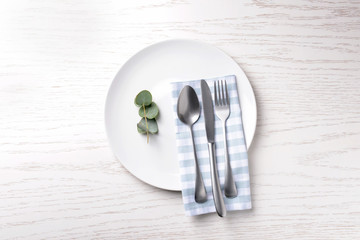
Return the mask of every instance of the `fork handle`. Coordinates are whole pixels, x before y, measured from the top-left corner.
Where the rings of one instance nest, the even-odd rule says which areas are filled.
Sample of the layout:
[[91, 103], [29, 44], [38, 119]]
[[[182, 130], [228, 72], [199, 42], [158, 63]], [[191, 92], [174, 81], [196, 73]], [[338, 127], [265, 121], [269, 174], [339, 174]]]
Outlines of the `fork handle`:
[[225, 181], [224, 188], [225, 196], [229, 198], [233, 198], [237, 196], [238, 194], [236, 185], [233, 178], [232, 170], [229, 158], [228, 151], [227, 140], [226, 125], [226, 121], [223, 121], [223, 139], [224, 143], [225, 163]]
[[212, 190], [215, 206], [217, 212], [220, 217], [225, 217], [227, 212], [226, 209], [225, 204], [223, 199], [219, 180], [217, 166], [215, 152], [215, 145], [213, 142], [209, 142], [208, 145], [209, 152], [210, 158], [211, 178], [212, 186]]

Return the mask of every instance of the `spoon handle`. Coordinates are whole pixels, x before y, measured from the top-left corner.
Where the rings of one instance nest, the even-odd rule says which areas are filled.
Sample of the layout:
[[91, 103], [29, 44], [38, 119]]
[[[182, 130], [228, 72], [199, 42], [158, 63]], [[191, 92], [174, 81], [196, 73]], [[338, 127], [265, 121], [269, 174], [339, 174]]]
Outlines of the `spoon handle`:
[[207, 201], [207, 196], [206, 191], [201, 174], [197, 157], [195, 145], [194, 140], [192, 127], [190, 127], [191, 138], [192, 140], [193, 149], [195, 164], [195, 172], [196, 176], [195, 189], [195, 201], [198, 203], [203, 203]]

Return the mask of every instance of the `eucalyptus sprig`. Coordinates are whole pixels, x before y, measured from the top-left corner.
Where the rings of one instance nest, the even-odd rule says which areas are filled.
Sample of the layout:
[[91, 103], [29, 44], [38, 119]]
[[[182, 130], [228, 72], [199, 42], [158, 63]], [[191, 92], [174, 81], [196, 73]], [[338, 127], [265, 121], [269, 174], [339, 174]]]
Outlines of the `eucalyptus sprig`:
[[149, 143], [149, 134], [154, 134], [158, 133], [158, 127], [156, 119], [157, 118], [159, 114], [159, 110], [156, 104], [152, 100], [152, 96], [150, 92], [146, 90], [143, 90], [136, 96], [134, 101], [135, 105], [139, 107], [138, 115], [143, 118], [140, 121], [137, 125], [137, 129], [140, 134], [146, 134], [147, 136], [147, 143]]

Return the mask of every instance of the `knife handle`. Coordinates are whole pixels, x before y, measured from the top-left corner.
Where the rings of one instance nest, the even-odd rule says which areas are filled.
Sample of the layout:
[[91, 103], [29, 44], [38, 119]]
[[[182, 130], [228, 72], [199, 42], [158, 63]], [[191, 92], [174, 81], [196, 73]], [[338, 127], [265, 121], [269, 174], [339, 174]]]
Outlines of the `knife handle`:
[[215, 144], [213, 143], [208, 143], [208, 147], [209, 151], [210, 159], [211, 177], [212, 187], [213, 196], [216, 210], [219, 216], [224, 217], [226, 216], [226, 209], [224, 201], [222, 195], [219, 178], [218, 175], [216, 159], [215, 150]]

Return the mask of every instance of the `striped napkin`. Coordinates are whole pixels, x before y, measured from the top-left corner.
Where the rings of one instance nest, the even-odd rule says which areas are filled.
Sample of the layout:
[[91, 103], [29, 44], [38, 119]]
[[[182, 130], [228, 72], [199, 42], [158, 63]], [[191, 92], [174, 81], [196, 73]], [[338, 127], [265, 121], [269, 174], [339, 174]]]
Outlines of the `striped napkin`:
[[[209, 155], [206, 136], [203, 109], [198, 121], [193, 126], [196, 151], [202, 175], [206, 189], [208, 200], [204, 203], [196, 203], [194, 198], [195, 190], [195, 170], [193, 152], [189, 127], [182, 123], [177, 116], [177, 99], [183, 87], [189, 84], [196, 92], [202, 107], [202, 100], [200, 84], [200, 80], [183, 82], [176, 82], [172, 83], [172, 95], [174, 118], [175, 118], [176, 140], [181, 180], [183, 201], [186, 214], [190, 216], [215, 212], [211, 183]], [[212, 93], [214, 92], [213, 85], [215, 80], [226, 80], [229, 94], [231, 111], [230, 115], [227, 121], [228, 150], [234, 177], [238, 191], [238, 196], [232, 199], [226, 198], [223, 192], [224, 202], [228, 211], [237, 210], [251, 209], [251, 200], [247, 151], [242, 124], [241, 111], [237, 89], [236, 78], [233, 74], [228, 76], [206, 79]], [[218, 171], [222, 192], [224, 189], [224, 179], [225, 165], [224, 148], [221, 122], [215, 115], [215, 142]]]

